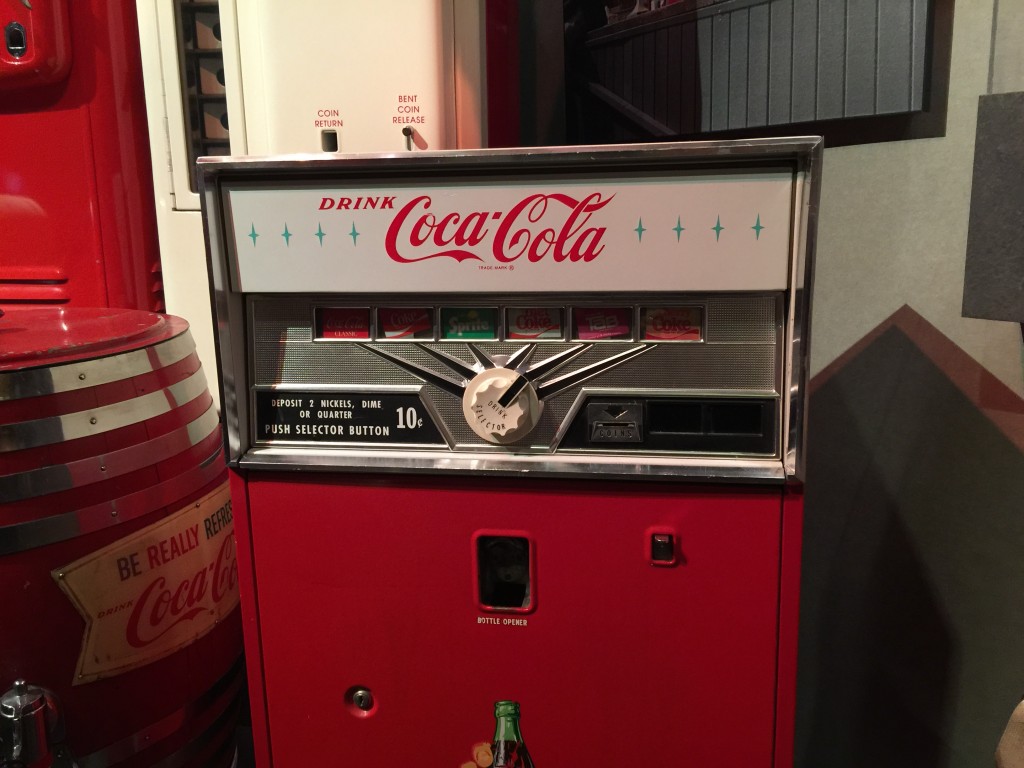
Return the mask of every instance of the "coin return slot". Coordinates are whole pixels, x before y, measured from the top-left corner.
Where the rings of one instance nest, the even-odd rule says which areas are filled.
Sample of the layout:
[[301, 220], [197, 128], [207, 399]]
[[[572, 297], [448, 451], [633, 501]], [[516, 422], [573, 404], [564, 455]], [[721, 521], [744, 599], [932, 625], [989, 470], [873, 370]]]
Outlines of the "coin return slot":
[[323, 152], [335, 152], [339, 151], [339, 144], [337, 130], [321, 130], [321, 147]]
[[477, 539], [477, 567], [480, 604], [485, 608], [516, 609], [528, 608], [531, 602], [530, 565], [530, 548], [528, 539], [521, 537], [493, 536], [482, 536]]

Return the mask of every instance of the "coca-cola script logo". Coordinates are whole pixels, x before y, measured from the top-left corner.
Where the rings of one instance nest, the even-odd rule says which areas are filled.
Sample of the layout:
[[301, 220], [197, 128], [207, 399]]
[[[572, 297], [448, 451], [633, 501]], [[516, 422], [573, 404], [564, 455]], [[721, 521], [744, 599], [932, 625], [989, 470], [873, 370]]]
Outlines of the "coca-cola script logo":
[[164, 576], [158, 576], [142, 591], [134, 605], [126, 627], [126, 640], [133, 648], [142, 648], [158, 640], [178, 624], [189, 621], [210, 611], [206, 597], [208, 590], [213, 604], [219, 603], [226, 597], [233, 596], [238, 580], [238, 568], [233, 536], [224, 536], [216, 561], [177, 583], [169, 584]]
[[391, 259], [400, 263], [412, 263], [445, 256], [460, 262], [467, 260], [483, 261], [478, 246], [491, 239], [491, 254], [498, 263], [514, 262], [524, 256], [532, 263], [549, 257], [556, 262], [591, 262], [605, 249], [602, 241], [607, 227], [589, 226], [592, 215], [606, 206], [615, 196], [604, 197], [596, 192], [580, 199], [562, 193], [530, 194], [506, 212], [486, 211], [434, 213], [433, 200], [428, 194], [415, 197], [402, 207], [391, 222], [385, 237], [385, 249]]

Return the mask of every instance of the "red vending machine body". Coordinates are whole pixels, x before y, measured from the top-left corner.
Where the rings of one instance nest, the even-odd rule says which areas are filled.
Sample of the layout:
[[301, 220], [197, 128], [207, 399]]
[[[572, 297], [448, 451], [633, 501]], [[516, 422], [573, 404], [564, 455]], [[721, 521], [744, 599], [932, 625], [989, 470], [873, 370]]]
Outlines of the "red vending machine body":
[[263, 765], [615, 766], [671, 763], [723, 766], [791, 765], [800, 550], [803, 407], [810, 267], [820, 142], [797, 139], [616, 148], [422, 154], [400, 159], [354, 156], [338, 160], [203, 161], [203, 198], [214, 283], [257, 754]]
[[0, 21], [5, 41], [0, 47], [0, 147], [4, 148], [0, 177], [0, 215], [4, 239], [0, 254], [0, 306], [65, 305], [80, 307], [116, 307], [163, 311], [164, 305], [135, 3], [100, 0], [0, 0]]

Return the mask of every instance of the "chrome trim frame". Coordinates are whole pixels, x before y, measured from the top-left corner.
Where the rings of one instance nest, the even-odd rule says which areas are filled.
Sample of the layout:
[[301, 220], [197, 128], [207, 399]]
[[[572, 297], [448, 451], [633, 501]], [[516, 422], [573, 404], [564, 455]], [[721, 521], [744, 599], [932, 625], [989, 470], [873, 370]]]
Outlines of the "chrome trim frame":
[[435, 473], [440, 470], [464, 474], [481, 473], [498, 476], [575, 478], [598, 475], [603, 479], [632, 479], [675, 480], [681, 478], [705, 481], [756, 482], [781, 482], [786, 480], [781, 464], [777, 459], [692, 458], [647, 456], [565, 455], [518, 455], [510, 458], [489, 454], [439, 454], [423, 451], [348, 450], [344, 451], [294, 447], [287, 448], [260, 447], [249, 450], [239, 463], [241, 469], [276, 470], [306, 469], [316, 471], [346, 470], [379, 473]]
[[[212, 481], [224, 471], [222, 460], [223, 446], [219, 446], [195, 467], [161, 482], [122, 497], [102, 502], [83, 509], [20, 522], [0, 527], [0, 556], [16, 553], [74, 538], [151, 514], [195, 492]], [[170, 488], [175, 494], [169, 498], [165, 495]]]
[[[558, 448], [583, 405], [589, 397], [646, 398], [697, 398], [780, 399], [781, 395], [777, 391], [759, 390], [690, 390], [644, 388], [626, 389], [590, 388], [583, 387], [578, 393], [553, 438], [550, 447], [552, 453]], [[566, 449], [578, 453], [591, 454], [584, 449]], [[628, 455], [637, 458], [638, 451], [631, 450]], [[778, 455], [761, 457], [778, 461]], [[778, 450], [778, 440], [775, 449]]]
[[195, 345], [190, 333], [186, 330], [180, 334], [168, 340], [144, 349], [84, 361], [36, 367], [10, 372], [0, 372], [0, 402], [72, 391], [118, 381], [152, 372], [181, 361], [195, 351]]
[[28, 421], [0, 425], [0, 453], [37, 447], [76, 439], [109, 431], [140, 422], [162, 414], [193, 400], [207, 391], [207, 385], [203, 368], [198, 368], [193, 374], [171, 386], [137, 397], [88, 410]]
[[[808, 370], [810, 299], [823, 146], [821, 137], [793, 137], [787, 138], [605, 146], [553, 147], [355, 155], [313, 154], [259, 158], [251, 157], [201, 158], [198, 163], [201, 200], [217, 336], [228, 462], [231, 466], [258, 469], [346, 469], [371, 472], [406, 471], [482, 471], [518, 475], [529, 473], [576, 477], [583, 475], [736, 480], [802, 480], [804, 475], [805, 403]], [[252, 319], [239, 288], [233, 243], [225, 236], [232, 212], [223, 207], [227, 188], [239, 180], [316, 183], [373, 178], [378, 181], [503, 174], [507, 176], [625, 172], [659, 172], [671, 167], [720, 167], [743, 163], [760, 166], [783, 165], [793, 168], [794, 186], [791, 274], [785, 304], [783, 456], [773, 462], [706, 458], [644, 458], [646, 466], [624, 463], [621, 457], [608, 462], [572, 456], [499, 458], [489, 454], [365, 451], [252, 447], [247, 391], [252, 375], [246, 347]]]

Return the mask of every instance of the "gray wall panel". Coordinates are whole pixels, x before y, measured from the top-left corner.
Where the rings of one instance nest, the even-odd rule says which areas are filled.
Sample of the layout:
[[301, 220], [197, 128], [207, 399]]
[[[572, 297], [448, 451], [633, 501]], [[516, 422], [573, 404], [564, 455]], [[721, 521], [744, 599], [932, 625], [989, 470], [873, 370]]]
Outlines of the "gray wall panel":
[[793, 33], [792, 118], [795, 123], [815, 120], [817, 90], [816, 85], [818, 45], [818, 23], [817, 0], [793, 0]]
[[912, 5], [908, 2], [897, 2], [888, 0], [879, 3], [876, 110], [880, 113], [904, 112], [910, 110], [911, 53], [912, 44]]
[[730, 14], [720, 14], [713, 17], [711, 121], [712, 130], [723, 130], [728, 128], [729, 91], [730, 69], [729, 65], [730, 49]]
[[792, 67], [792, 0], [776, 0], [770, 4], [771, 13], [770, 21], [769, 107], [768, 112], [769, 124], [789, 123], [791, 117]]
[[844, 113], [845, 57], [846, 21], [846, 0], [818, 0], [818, 55], [817, 106], [816, 113], [817, 119], [832, 119], [842, 117]]
[[876, 0], [847, 0], [847, 40], [845, 56], [845, 113], [847, 117], [868, 115], [874, 113], [875, 101], [875, 94], [877, 23], [877, 7]]
[[731, 129], [747, 127], [749, 125], [747, 113], [748, 67], [749, 40], [748, 35], [748, 9], [740, 9], [730, 14], [730, 63], [728, 124]]
[[711, 130], [712, 67], [713, 39], [713, 21], [709, 16], [698, 20], [698, 58], [699, 81], [700, 125], [699, 130], [703, 132]]
[[762, 126], [767, 124], [769, 57], [769, 40], [770, 6], [766, 3], [749, 9], [749, 28], [747, 114], [748, 126]]

